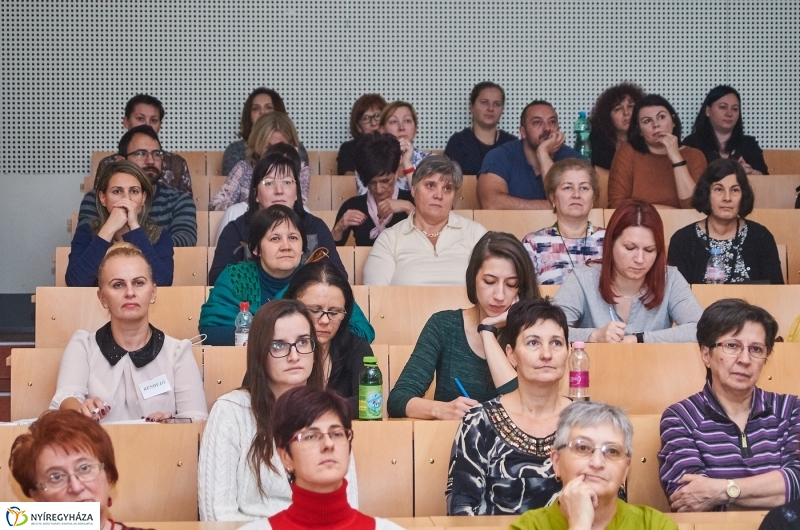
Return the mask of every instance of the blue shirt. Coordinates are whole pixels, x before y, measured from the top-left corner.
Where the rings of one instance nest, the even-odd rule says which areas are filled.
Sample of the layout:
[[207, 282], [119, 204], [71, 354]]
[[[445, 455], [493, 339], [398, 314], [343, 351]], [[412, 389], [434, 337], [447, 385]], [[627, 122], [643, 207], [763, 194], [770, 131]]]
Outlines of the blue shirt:
[[484, 159], [487, 153], [497, 147], [509, 142], [512, 142], [518, 138], [504, 131], [500, 130], [498, 134], [497, 141], [491, 145], [487, 145], [482, 142], [476, 137], [472, 128], [468, 127], [461, 131], [453, 134], [447, 143], [444, 154], [461, 165], [463, 174], [468, 175], [477, 175], [480, 171]]
[[[537, 175], [525, 155], [523, 145], [524, 140], [520, 140], [506, 143], [489, 151], [485, 156], [480, 173], [492, 173], [498, 175], [506, 181], [509, 195], [517, 198], [531, 200], [543, 200], [547, 198], [545, 193], [542, 175]], [[551, 158], [555, 162], [568, 158], [583, 158], [579, 153], [564, 143]]]

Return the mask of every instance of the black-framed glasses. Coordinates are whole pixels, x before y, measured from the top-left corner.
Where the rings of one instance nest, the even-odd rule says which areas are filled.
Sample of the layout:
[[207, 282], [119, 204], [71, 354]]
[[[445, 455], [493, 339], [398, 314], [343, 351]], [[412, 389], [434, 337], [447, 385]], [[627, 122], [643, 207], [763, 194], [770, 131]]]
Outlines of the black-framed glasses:
[[363, 123], [367, 123], [373, 121], [379, 122], [381, 114], [380, 112], [374, 114], [370, 115], [365, 114], [358, 120]]
[[289, 355], [293, 346], [299, 354], [309, 354], [313, 352], [315, 347], [315, 341], [307, 337], [303, 337], [292, 343], [283, 341], [273, 341], [270, 343], [269, 350], [270, 355], [275, 358], [283, 358]]
[[626, 448], [618, 444], [612, 443], [602, 445], [598, 447], [591, 441], [580, 438], [577, 438], [557, 448], [558, 450], [568, 447], [573, 454], [582, 458], [590, 458], [596, 450], [600, 450], [601, 454], [609, 461], [618, 461], [628, 457], [629, 453]]
[[[736, 356], [740, 355], [744, 350], [745, 347], [743, 343], [737, 340], [731, 339], [719, 342], [714, 345], [721, 348], [723, 353], [727, 355]], [[747, 349], [750, 356], [755, 359], [764, 359], [767, 357], [768, 353], [766, 345], [759, 343], [753, 343], [747, 346]]]
[[333, 443], [343, 443], [351, 441], [353, 438], [353, 430], [342, 428], [340, 429], [333, 429], [327, 432], [317, 431], [313, 430], [299, 433], [297, 435], [293, 436], [290, 442], [297, 442], [305, 446], [311, 446], [319, 444], [323, 441], [326, 435], [330, 438]]
[[144, 149], [140, 149], [128, 153], [126, 156], [141, 161], [146, 160], [148, 156], [152, 156], [153, 160], [162, 160], [165, 153], [161, 150], [148, 151]]
[[75, 476], [80, 482], [89, 482], [97, 478], [99, 474], [104, 468], [104, 463], [98, 462], [84, 463], [78, 465], [72, 474], [60, 471], [53, 472], [49, 475], [41, 482], [37, 484], [37, 488], [43, 491], [49, 490], [52, 491], [58, 491], [66, 487], [69, 483], [70, 477]]
[[345, 310], [339, 311], [324, 310], [320, 308], [308, 308], [309, 312], [315, 320], [320, 320], [323, 316], [327, 316], [330, 321], [340, 322], [343, 321], [347, 313]]

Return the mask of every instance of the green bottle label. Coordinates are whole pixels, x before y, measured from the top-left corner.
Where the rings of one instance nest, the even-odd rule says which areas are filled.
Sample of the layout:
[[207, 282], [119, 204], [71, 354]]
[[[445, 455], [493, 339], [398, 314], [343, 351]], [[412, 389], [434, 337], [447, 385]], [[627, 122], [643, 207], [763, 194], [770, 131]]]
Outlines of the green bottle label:
[[382, 408], [383, 402], [381, 385], [359, 385], [359, 420], [382, 420]]

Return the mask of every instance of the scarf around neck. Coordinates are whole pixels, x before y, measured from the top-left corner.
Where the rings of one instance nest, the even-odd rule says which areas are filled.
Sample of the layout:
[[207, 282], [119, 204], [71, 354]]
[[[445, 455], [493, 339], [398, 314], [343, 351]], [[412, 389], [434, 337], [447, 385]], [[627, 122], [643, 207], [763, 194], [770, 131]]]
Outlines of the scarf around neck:
[[[377, 239], [381, 232], [387, 228], [393, 217], [393, 213], [388, 216], [381, 222], [378, 215], [378, 209], [376, 201], [370, 190], [367, 193], [367, 207], [369, 215], [376, 227], [370, 230], [370, 239]], [[399, 197], [399, 187], [395, 185], [391, 199], [395, 200]]]

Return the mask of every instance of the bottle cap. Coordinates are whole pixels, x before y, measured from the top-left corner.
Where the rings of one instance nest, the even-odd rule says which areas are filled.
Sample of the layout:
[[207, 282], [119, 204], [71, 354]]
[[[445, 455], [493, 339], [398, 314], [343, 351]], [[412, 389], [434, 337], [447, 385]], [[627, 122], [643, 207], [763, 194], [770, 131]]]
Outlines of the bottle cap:
[[239, 308], [240, 306], [240, 311], [249, 311], [249, 302], [245, 301], [241, 302], [240, 303]]
[[577, 341], [573, 342], [573, 348], [578, 348], [582, 349], [585, 347], [585, 343], [581, 341]]
[[586, 116], [586, 112], [584, 111], [579, 111], [579, 117], [581, 118], [585, 118]]
[[366, 364], [377, 364], [377, 357], [373, 356], [366, 356], [364, 357], [363, 358], [363, 362]]
[[715, 247], [713, 248], [712, 248], [710, 252], [712, 256], [720, 255], [721, 253], [721, 249]]

